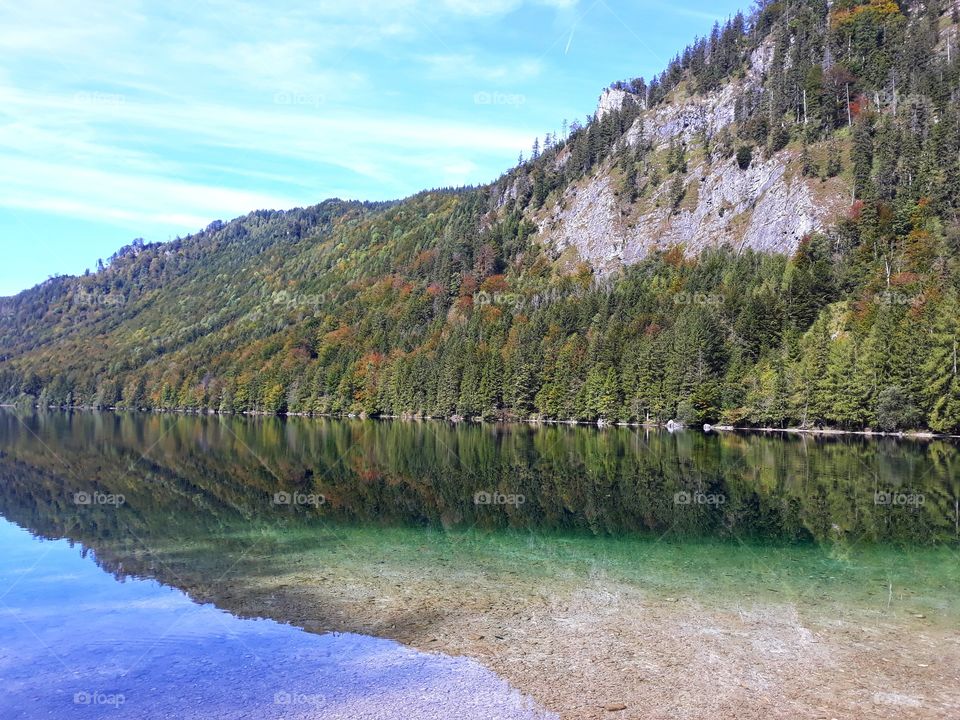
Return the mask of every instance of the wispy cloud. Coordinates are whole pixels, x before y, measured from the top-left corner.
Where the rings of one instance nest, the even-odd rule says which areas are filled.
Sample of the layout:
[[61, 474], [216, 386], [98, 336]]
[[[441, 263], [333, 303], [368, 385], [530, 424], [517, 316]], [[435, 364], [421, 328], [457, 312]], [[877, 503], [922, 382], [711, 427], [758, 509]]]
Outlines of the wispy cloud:
[[[24, 208], [124, 224], [200, 226], [208, 218], [236, 215], [258, 207], [286, 207], [335, 195], [356, 196], [361, 177], [378, 184], [382, 194], [404, 193], [410, 173], [431, 176], [435, 185], [477, 181], [479, 154], [512, 153], [528, 144], [535, 130], [499, 127], [484, 120], [462, 120], [377, 108], [383, 82], [356, 60], [365, 53], [382, 52], [385, 39], [414, 43], [444, 19], [424, 0], [295, 3], [283, 12], [252, 2], [175, 3], [121, 10], [102, 0], [92, 0], [65, 10], [60, 3], [39, 0], [29, 6], [9, 4], [0, 9], [0, 46], [11, 61], [0, 75], [0, 207]], [[436, 79], [453, 70], [487, 84], [534, 78], [543, 70], [539, 62], [491, 63], [472, 55], [433, 55], [421, 59]], [[315, 181], [263, 170], [290, 164], [322, 170]], [[452, 0], [440, 8], [451, 16], [479, 13], [480, 7]], [[512, 12], [520, 1], [485, 3], [484, 14]], [[253, 177], [273, 190], [266, 192], [245, 190]]]
[[[204, 218], [233, 216], [261, 207], [285, 208], [335, 195], [357, 195], [349, 190], [352, 176], [366, 177], [400, 192], [402, 173], [432, 171], [437, 185], [467, 183], [478, 167], [469, 156], [489, 152], [512, 152], [525, 145], [532, 134], [484, 125], [409, 116], [359, 118], [350, 113], [322, 106], [276, 105], [266, 97], [262, 106], [238, 108], [212, 103], [160, 103], [109, 97], [87, 101], [84, 96], [28, 93], [10, 88], [0, 88], [0, 115], [22, 120], [0, 124], [0, 206], [35, 209], [124, 224], [186, 224], [191, 230], [204, 225]], [[265, 158], [285, 158], [307, 165], [341, 168], [343, 183], [328, 183], [322, 190], [274, 175], [272, 184], [290, 194], [258, 193], [221, 185], [190, 182], [196, 173], [189, 159], [177, 156], [176, 147], [184, 144], [233, 157], [232, 174], [212, 173], [221, 183], [242, 181], [258, 171]], [[131, 147], [143, 133], [152, 137], [153, 153]]]
[[[405, 195], [424, 187], [490, 181], [546, 131], [557, 131], [562, 119], [590, 113], [599, 88], [618, 77], [651, 73], [636, 64], [660, 59], [635, 49], [662, 40], [654, 30], [682, 25], [681, 40], [709, 28], [705, 17], [733, 0], [685, 0], [682, 7], [656, 0], [646, 7], [621, 0], [289, 0], [280, 8], [263, 0], [145, 0], [118, 4], [112, 0], [24, 0], [0, 5], [0, 229], [51, 215], [49, 228], [63, 229], [63, 217], [83, 219], [92, 239], [102, 222], [112, 243], [119, 229], [155, 240], [257, 208], [303, 205], [334, 196], [378, 199]], [[43, 226], [29, 231], [42, 237]]]
[[70, 162], [41, 162], [0, 154], [0, 160], [10, 175], [18, 178], [16, 183], [0, 182], [0, 205], [13, 208], [39, 210], [123, 225], [134, 223], [184, 226], [191, 229], [199, 229], [211, 220], [210, 209], [217, 208], [226, 217], [241, 215], [254, 209], [291, 207], [298, 204], [289, 198], [214, 186], [207, 186], [155, 175], [142, 175], [114, 170], [103, 171], [80, 167]]

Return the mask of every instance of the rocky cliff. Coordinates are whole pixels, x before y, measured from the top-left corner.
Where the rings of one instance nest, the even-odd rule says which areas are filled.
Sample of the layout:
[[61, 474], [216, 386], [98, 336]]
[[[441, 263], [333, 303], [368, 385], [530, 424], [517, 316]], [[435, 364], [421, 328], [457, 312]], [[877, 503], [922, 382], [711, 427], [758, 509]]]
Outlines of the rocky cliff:
[[[769, 252], [792, 253], [805, 235], [824, 228], [851, 204], [849, 182], [843, 178], [805, 177], [801, 170], [801, 147], [796, 141], [768, 157], [756, 150], [747, 165], [742, 168], [729, 144], [720, 140], [735, 121], [737, 98], [752, 92], [762, 94], [765, 74], [772, 52], [768, 43], [754, 51], [745, 76], [707, 94], [676, 97], [647, 111], [643, 99], [622, 90], [606, 90], [600, 97], [595, 117], [599, 119], [633, 101], [642, 109], [621, 142], [621, 151], [632, 151], [642, 144], [647, 150], [644, 171], [637, 181], [643, 188], [637, 198], [624, 197], [625, 178], [615, 159], [609, 159], [596, 171], [570, 185], [531, 216], [538, 226], [541, 241], [561, 252], [573, 250], [602, 274], [642, 259], [653, 250], [680, 245], [689, 255], [720, 244]], [[671, 184], [664, 166], [668, 152], [678, 144], [684, 149], [687, 169]], [[825, 164], [827, 153], [838, 147], [810, 146], [809, 154]]]

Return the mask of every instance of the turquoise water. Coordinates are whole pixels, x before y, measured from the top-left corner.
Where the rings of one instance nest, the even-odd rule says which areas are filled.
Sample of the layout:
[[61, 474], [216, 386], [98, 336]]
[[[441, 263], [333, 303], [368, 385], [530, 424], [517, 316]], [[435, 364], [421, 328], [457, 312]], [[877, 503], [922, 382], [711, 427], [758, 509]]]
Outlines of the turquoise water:
[[[452, 596], [470, 593], [481, 578], [497, 594], [544, 592], [601, 577], [665, 598], [682, 597], [704, 604], [771, 599], [795, 604], [800, 615], [825, 623], [837, 618], [917, 618], [939, 627], [960, 627], [959, 517], [960, 457], [950, 442], [659, 432], [630, 429], [458, 425], [424, 423], [90, 414], [17, 414], [0, 410], [0, 637], [1, 716], [6, 717], [405, 717], [534, 717], [537, 711], [528, 701], [474, 661], [417, 651], [377, 635], [375, 581], [396, 577], [390, 588], [423, 580], [410, 601], [424, 601], [433, 586]], [[408, 626], [382, 625], [383, 635], [430, 642], [430, 623], [411, 612]], [[371, 630], [355, 633], [350, 602]]]
[[0, 520], [0, 611], [0, 673], [4, 688], [0, 698], [0, 716], [7, 718], [219, 718], [488, 717], [491, 710], [511, 718], [540, 718], [531, 705], [496, 676], [470, 660], [416, 652], [397, 643], [355, 634], [312, 634], [269, 620], [240, 619], [209, 604], [196, 604], [182, 592], [154, 581], [128, 578], [122, 583], [103, 571], [67, 540], [41, 541], [12, 523]]

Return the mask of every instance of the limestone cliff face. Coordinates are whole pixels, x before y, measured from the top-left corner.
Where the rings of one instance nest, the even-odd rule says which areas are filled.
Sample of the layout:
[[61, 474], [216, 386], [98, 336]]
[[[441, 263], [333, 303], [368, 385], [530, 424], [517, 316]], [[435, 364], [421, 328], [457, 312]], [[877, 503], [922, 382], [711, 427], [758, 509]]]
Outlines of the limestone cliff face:
[[732, 158], [690, 168], [685, 178], [685, 196], [678, 209], [673, 208], [666, 183], [652, 193], [650, 198], [632, 208], [619, 200], [610, 173], [601, 173], [568, 189], [562, 201], [537, 217], [541, 237], [559, 250], [575, 248], [579, 256], [602, 273], [638, 261], [653, 250], [681, 244], [689, 255], [723, 244], [769, 252], [792, 253], [805, 235], [821, 228], [848, 205], [850, 196], [839, 180], [804, 179], [795, 171], [796, 151], [784, 150], [768, 159], [756, 161], [743, 171]]
[[749, 90], [762, 90], [762, 83], [772, 59], [773, 48], [770, 42], [763, 44], [753, 52], [745, 77], [739, 81], [726, 83], [720, 90], [678, 101], [659, 105], [639, 119], [628, 134], [628, 141], [635, 144], [642, 136], [650, 140], [655, 147], [668, 144], [674, 139], [690, 143], [700, 132], [712, 136], [735, 121], [736, 98]]
[[[714, 92], [665, 103], [643, 111], [624, 138], [632, 147], [643, 141], [651, 147], [652, 165], [674, 141], [687, 145], [688, 169], [680, 176], [683, 187], [682, 200], [675, 201], [676, 190], [663, 172], [658, 182], [650, 180], [642, 196], [632, 203], [622, 197], [622, 174], [609, 162], [595, 173], [566, 188], [561, 198], [534, 214], [542, 241], [561, 251], [572, 249], [602, 274], [638, 261], [654, 250], [681, 245], [689, 255], [722, 244], [768, 252], [792, 253], [805, 235], [825, 227], [850, 205], [850, 190], [841, 179], [804, 178], [800, 173], [799, 150], [794, 144], [767, 158], [757, 149], [748, 168], [741, 170], [735, 158], [715, 145], [720, 132], [734, 122], [736, 99], [747, 90], [758, 88], [770, 59], [771, 48], [762, 45], [754, 54], [745, 77]], [[641, 102], [623, 91], [609, 90], [602, 94], [597, 109], [598, 118], [622, 107], [625, 102]], [[702, 148], [704, 136], [712, 139], [709, 159]]]
[[599, 96], [596, 114], [596, 118], [599, 120], [612, 111], [617, 111], [622, 109], [625, 103], [637, 103], [643, 105], [642, 101], [635, 96], [622, 90], [612, 89], [605, 89]]

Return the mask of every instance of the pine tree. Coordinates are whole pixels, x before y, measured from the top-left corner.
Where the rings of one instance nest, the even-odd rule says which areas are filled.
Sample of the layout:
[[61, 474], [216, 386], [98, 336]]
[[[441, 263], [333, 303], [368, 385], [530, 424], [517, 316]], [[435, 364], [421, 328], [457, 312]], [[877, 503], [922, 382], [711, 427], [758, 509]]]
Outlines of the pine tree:
[[935, 430], [942, 432], [953, 431], [960, 427], [960, 375], [958, 375], [958, 359], [960, 340], [960, 306], [954, 293], [950, 293], [940, 304], [933, 325], [932, 340], [926, 361], [921, 367], [927, 390], [927, 399], [930, 410], [928, 417], [928, 425]]
[[828, 359], [826, 380], [827, 394], [829, 401], [829, 407], [826, 414], [829, 420], [845, 427], [856, 427], [862, 425], [866, 419], [867, 397], [869, 390], [868, 377], [858, 365], [858, 350], [856, 340], [846, 332], [831, 343]]
[[828, 369], [831, 341], [829, 332], [828, 313], [824, 312], [816, 320], [804, 339], [791, 402], [794, 415], [805, 428], [827, 419], [831, 410], [830, 386], [828, 382]]
[[814, 177], [817, 175], [817, 171], [810, 154], [809, 145], [804, 134], [800, 158], [801, 174], [805, 177]]
[[824, 166], [824, 179], [834, 177], [840, 173], [842, 169], [842, 164], [840, 150], [836, 142], [835, 138], [831, 137], [827, 147], [827, 160]]
[[884, 116], [876, 132], [876, 150], [875, 155], [876, 171], [874, 179], [874, 185], [877, 197], [883, 200], [892, 200], [896, 194], [897, 184], [896, 170], [898, 153], [898, 134], [890, 116]]
[[870, 117], [864, 113], [854, 125], [852, 158], [855, 198], [867, 198], [872, 196], [873, 190], [871, 179], [873, 164], [873, 131]]
[[676, 174], [672, 180], [668, 189], [668, 199], [671, 211], [676, 212], [684, 198], [686, 193], [686, 187], [680, 174]]

